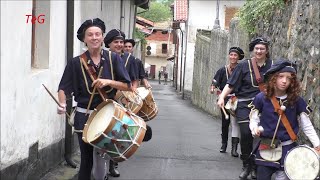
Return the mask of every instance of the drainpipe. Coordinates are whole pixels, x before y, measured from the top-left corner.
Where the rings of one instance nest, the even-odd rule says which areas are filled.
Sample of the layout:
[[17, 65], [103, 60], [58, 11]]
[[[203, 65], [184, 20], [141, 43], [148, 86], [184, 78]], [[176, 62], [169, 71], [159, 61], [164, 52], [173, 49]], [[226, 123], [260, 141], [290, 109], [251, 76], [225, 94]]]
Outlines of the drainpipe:
[[181, 32], [182, 36], [181, 41], [181, 58], [180, 65], [181, 63], [180, 72], [180, 91], [181, 93], [182, 85], [182, 69], [183, 55], [183, 51], [184, 53], [183, 48], [183, 43], [184, 45], [183, 40], [183, 36], [184, 38], [183, 31], [181, 29], [180, 25], [179, 28]]
[[[74, 0], [70, 0], [68, 1], [67, 2], [67, 56], [66, 61], [74, 56], [73, 55], [73, 41], [74, 31], [73, 27], [74, 23]], [[73, 161], [71, 157], [72, 155], [73, 139], [72, 128], [68, 123], [67, 119], [66, 121], [65, 126], [65, 154], [64, 156], [67, 163], [69, 165], [74, 168], [76, 168], [77, 164]], [[72, 98], [67, 98], [67, 110], [70, 115], [72, 104]], [[68, 118], [66, 115], [66, 119]]]
[[120, 31], [121, 29], [124, 33], [125, 32], [124, 27], [124, 17], [125, 19], [124, 14], [124, 5], [123, 0], [120, 1], [120, 7], [121, 5], [120, 10]]
[[172, 71], [173, 75], [173, 81], [172, 86], [177, 88], [175, 84], [176, 84], [175, 82], [176, 80], [174, 79], [176, 79], [175, 75], [176, 77], [175, 73], [176, 74], [175, 70], [176, 68], [176, 59], [177, 55], [176, 51], [177, 47], [176, 49], [176, 43], [174, 46], [174, 56], [173, 63], [174, 63]]
[[[175, 44], [175, 52], [176, 56], [175, 57], [174, 72], [175, 90], [179, 89], [178, 88], [178, 83], [177, 85], [178, 81], [177, 77], [178, 71], [178, 67], [177, 69], [179, 58], [178, 60], [179, 56], [179, 49], [180, 43], [178, 39], [176, 46]], [[176, 34], [177, 36], [177, 31]]]
[[[188, 54], [185, 54], [184, 59], [184, 64], [183, 79], [183, 84], [182, 95], [182, 99], [184, 99], [185, 93], [185, 79], [186, 65], [186, 55]], [[185, 24], [186, 28], [186, 44], [185, 48], [187, 52], [187, 46], [188, 42], [187, 38], [188, 40], [188, 22], [187, 20]]]
[[216, 29], [220, 29], [219, 14], [219, 8], [220, 0], [216, 0], [216, 8], [217, 6], [216, 11], [216, 19], [215, 19], [213, 28]]

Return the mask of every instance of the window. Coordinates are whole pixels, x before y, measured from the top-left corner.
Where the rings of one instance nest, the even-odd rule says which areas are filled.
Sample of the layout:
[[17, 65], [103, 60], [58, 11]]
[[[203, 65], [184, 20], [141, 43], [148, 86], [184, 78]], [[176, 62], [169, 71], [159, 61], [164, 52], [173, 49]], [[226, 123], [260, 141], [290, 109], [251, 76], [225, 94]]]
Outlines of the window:
[[235, 15], [239, 9], [240, 8], [234, 7], [226, 7], [225, 12], [225, 29], [227, 30], [229, 29], [229, 25], [231, 21], [231, 20]]
[[41, 18], [44, 18], [44, 23], [40, 24], [37, 20], [32, 24], [32, 26], [31, 57], [31, 67], [35, 69], [45, 69], [49, 68], [49, 50], [50, 28], [50, 1], [34, 0], [32, 0], [32, 15], [33, 17], [37, 17], [41, 14], [45, 15]]
[[167, 48], [167, 44], [162, 44], [162, 54], [167, 54], [168, 50]]

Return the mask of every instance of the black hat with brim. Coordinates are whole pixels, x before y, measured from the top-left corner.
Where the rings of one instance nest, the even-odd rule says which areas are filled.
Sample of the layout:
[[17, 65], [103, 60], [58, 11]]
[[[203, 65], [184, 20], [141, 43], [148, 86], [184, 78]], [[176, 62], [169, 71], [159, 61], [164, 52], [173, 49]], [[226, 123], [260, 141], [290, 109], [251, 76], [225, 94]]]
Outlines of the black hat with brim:
[[106, 47], [109, 48], [109, 44], [114, 40], [120, 39], [125, 40], [125, 35], [121, 30], [117, 29], [113, 29], [111, 30], [107, 33], [105, 39], [104, 37], [104, 42]]
[[90, 27], [94, 26], [98, 27], [103, 31], [101, 32], [105, 33], [105, 24], [101, 19], [97, 18], [93, 19], [87, 20], [83, 23], [82, 23], [77, 32], [77, 37], [80, 41], [84, 42], [83, 41], [85, 35], [85, 31]]
[[239, 58], [239, 60], [242, 60], [244, 58], [244, 54], [243, 50], [239, 47], [231, 47], [229, 50], [229, 54], [232, 52], [234, 52], [238, 54]]
[[271, 75], [277, 73], [286, 72], [297, 73], [296, 66], [296, 64], [286, 59], [281, 58], [271, 65], [271, 67], [264, 75], [264, 80], [265, 82], [269, 79]]
[[128, 43], [131, 43], [134, 48], [135, 44], [135, 40], [133, 39], [126, 39], [125, 38], [124, 43], [130, 42]]
[[254, 39], [250, 42], [249, 46], [249, 50], [250, 52], [253, 51], [253, 50], [255, 46], [255, 45], [260, 44], [266, 45], [267, 47], [269, 46], [269, 42], [266, 38], [262, 37], [258, 37]]

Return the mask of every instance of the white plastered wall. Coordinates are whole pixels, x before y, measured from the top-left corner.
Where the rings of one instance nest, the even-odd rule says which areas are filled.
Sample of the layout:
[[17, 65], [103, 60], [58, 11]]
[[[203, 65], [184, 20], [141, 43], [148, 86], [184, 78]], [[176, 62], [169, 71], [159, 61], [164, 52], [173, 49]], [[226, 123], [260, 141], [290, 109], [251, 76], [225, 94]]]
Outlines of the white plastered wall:
[[65, 123], [64, 116], [58, 116], [56, 113], [56, 104], [47, 93], [41, 84], [44, 84], [56, 95], [58, 84], [65, 66], [66, 50], [66, 1], [50, 1], [50, 16], [45, 16], [45, 22], [50, 20], [49, 49], [49, 55], [46, 57], [49, 62], [49, 68], [43, 69], [37, 69], [31, 68], [31, 49], [32, 25], [26, 23], [26, 14], [31, 14], [32, 10], [32, 1], [1, 1], [1, 170], [6, 167], [28, 157], [28, 148], [38, 141], [39, 146], [39, 150], [59, 141], [64, 138], [65, 128]]
[[[189, 1], [189, 5], [188, 28], [188, 35], [186, 55], [186, 66], [185, 85], [184, 90], [192, 91], [193, 68], [194, 60], [194, 55], [197, 29], [201, 29], [212, 30], [215, 22], [217, 9], [216, 1], [209, 1], [202, 0], [198, 1]], [[241, 7], [245, 2], [244, 0], [236, 1], [220, 0], [219, 9], [219, 20], [221, 29], [225, 29], [225, 13], [226, 7]], [[214, 72], [209, 72], [208, 76], [209, 74], [211, 77]]]

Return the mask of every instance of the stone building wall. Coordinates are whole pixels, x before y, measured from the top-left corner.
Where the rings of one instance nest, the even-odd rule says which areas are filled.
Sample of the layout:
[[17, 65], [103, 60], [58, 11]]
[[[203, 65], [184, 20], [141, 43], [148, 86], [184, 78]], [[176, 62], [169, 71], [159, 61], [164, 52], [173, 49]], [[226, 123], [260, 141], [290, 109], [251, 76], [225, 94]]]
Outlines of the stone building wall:
[[247, 44], [249, 38], [243, 31], [238, 28], [238, 20], [234, 18], [231, 22], [229, 31], [218, 29], [213, 29], [209, 35], [207, 31], [198, 31], [196, 43], [195, 48], [194, 71], [193, 76], [192, 98], [191, 99], [193, 103], [208, 112], [215, 116], [220, 115], [220, 110], [216, 104], [217, 96], [209, 93], [209, 88], [211, 84], [213, 77], [217, 70], [226, 64], [228, 60], [228, 51], [230, 47], [235, 46], [240, 46], [245, 52], [245, 57], [249, 57]]
[[269, 36], [272, 42], [271, 51], [272, 58], [276, 59], [280, 57], [284, 57], [297, 63], [298, 67], [298, 76], [301, 81], [303, 91], [301, 95], [307, 102], [311, 99], [311, 108], [313, 111], [310, 116], [311, 119], [319, 135], [320, 123], [319, 109], [320, 105], [320, 72], [319, 68], [320, 56], [320, 1], [316, 0], [295, 0], [293, 1], [288, 1], [283, 10], [275, 11], [272, 17], [271, 24], [268, 28], [260, 29], [263, 34]]

